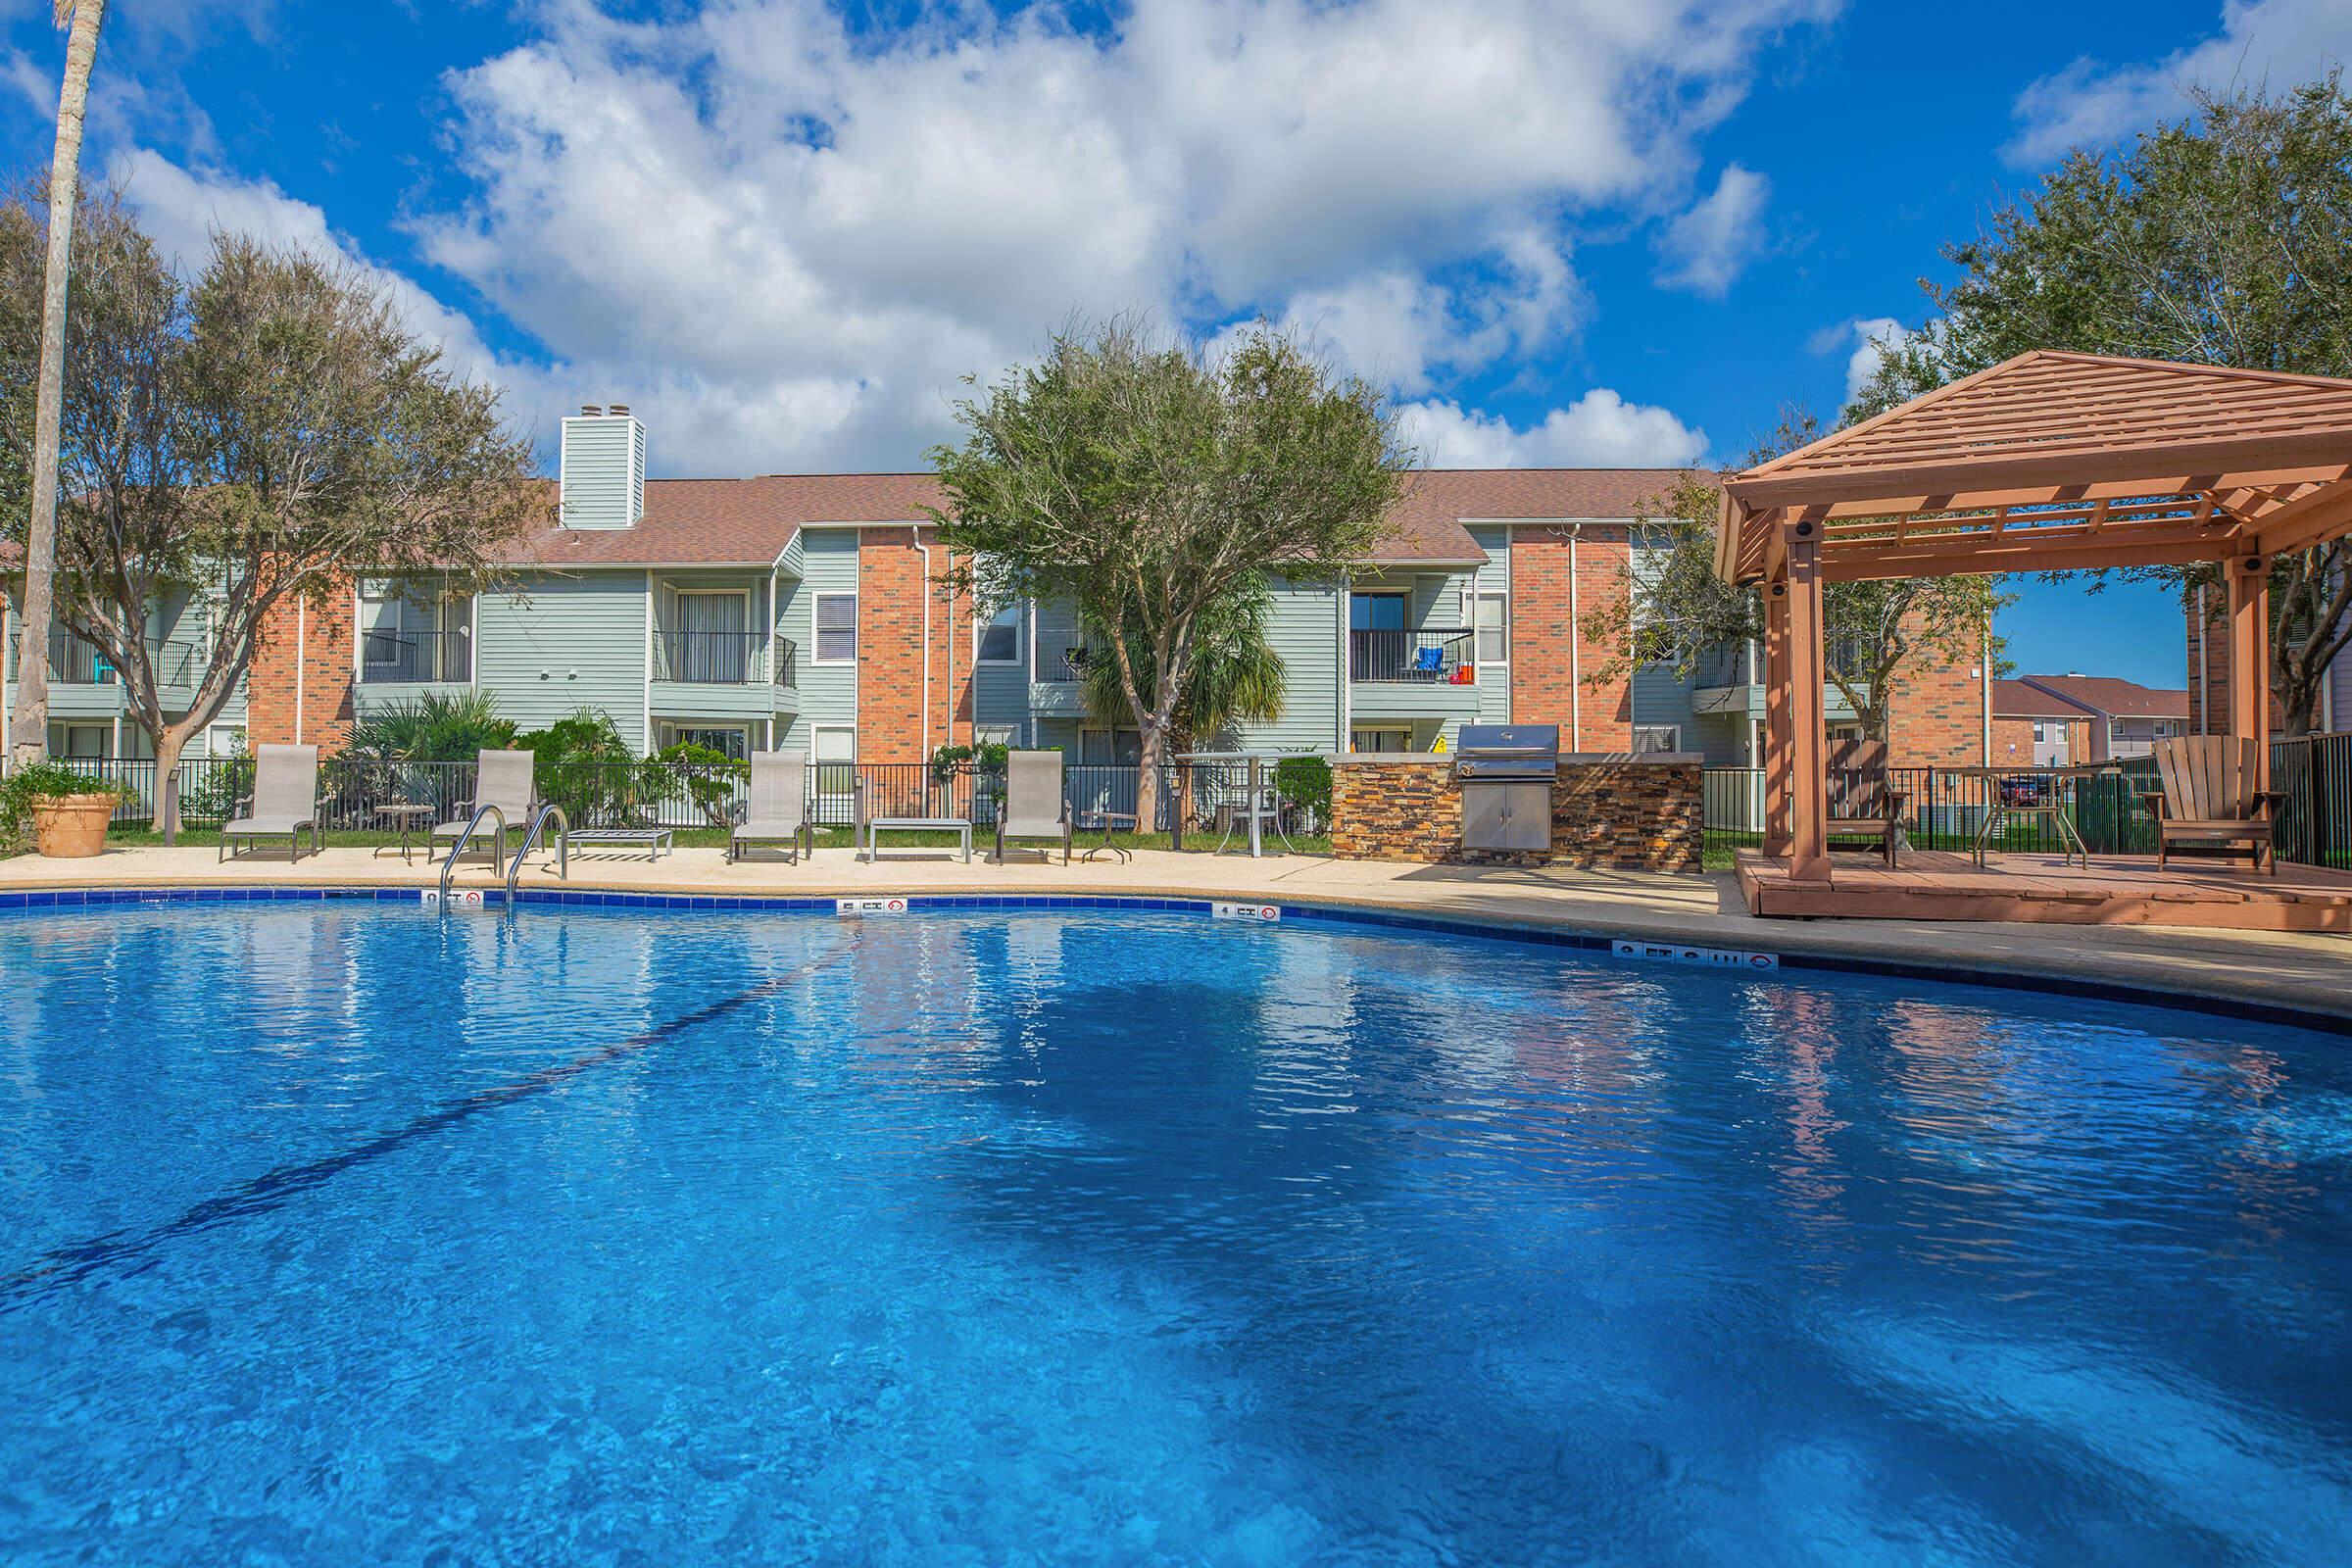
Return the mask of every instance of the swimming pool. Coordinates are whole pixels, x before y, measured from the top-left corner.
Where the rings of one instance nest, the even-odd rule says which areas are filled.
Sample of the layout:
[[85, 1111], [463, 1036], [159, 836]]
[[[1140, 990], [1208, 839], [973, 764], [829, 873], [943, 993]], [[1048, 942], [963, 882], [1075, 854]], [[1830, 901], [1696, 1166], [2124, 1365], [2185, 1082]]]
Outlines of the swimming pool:
[[1660, 968], [1493, 940], [1090, 910], [894, 917], [577, 909], [463, 916], [335, 903], [0, 916], [0, 1558], [14, 1563], [705, 1562], [2328, 1562], [2352, 1531], [2352, 1074], [2343, 1041], [2268, 1025], [1975, 988]]

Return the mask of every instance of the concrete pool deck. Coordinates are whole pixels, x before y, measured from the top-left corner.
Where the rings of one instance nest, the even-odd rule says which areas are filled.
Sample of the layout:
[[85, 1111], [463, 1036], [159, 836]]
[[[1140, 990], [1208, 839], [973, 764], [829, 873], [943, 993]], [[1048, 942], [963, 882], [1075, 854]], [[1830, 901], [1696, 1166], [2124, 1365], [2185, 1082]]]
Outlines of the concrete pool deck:
[[[800, 866], [767, 859], [729, 865], [718, 849], [681, 849], [658, 861], [600, 851], [573, 856], [569, 881], [558, 880], [551, 860], [525, 868], [522, 889], [776, 897], [982, 894], [1152, 897], [1324, 905], [1628, 938], [1935, 970], [1968, 976], [2173, 994], [2352, 1021], [2352, 937], [2130, 925], [1970, 924], [1855, 919], [1814, 921], [1760, 918], [1748, 912], [1733, 875], [1456, 867], [1286, 856], [1263, 858], [1140, 850], [1131, 862], [1105, 858], [1064, 866], [1018, 854], [1004, 867], [938, 851], [887, 851], [879, 865], [859, 861], [849, 849], [824, 849]], [[280, 858], [219, 862], [214, 847], [120, 848], [88, 860], [53, 860], [27, 855], [0, 861], [0, 893], [39, 889], [228, 886], [433, 887], [439, 866], [363, 848], [331, 848], [291, 867]], [[457, 885], [487, 889], [504, 883], [484, 866], [464, 870]]]

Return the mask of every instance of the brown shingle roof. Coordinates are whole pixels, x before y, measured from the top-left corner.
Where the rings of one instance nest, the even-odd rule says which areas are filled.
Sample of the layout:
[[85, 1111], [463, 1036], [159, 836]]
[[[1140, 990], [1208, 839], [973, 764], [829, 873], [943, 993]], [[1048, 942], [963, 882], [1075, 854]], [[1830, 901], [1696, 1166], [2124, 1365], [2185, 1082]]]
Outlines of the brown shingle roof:
[[2055, 694], [2093, 711], [2117, 717], [2188, 718], [2188, 692], [2184, 689], [2153, 689], [2121, 678], [2072, 675], [2025, 675], [2022, 681]]
[[2018, 679], [1994, 679], [1992, 694], [1992, 712], [1998, 718], [2051, 718], [2083, 719], [2093, 716], [2086, 709], [2066, 699]]
[[1429, 469], [1414, 476], [1393, 516], [1393, 535], [1376, 548], [1371, 561], [1385, 564], [1480, 560], [1481, 552], [1462, 524], [1463, 519], [1626, 519], [1649, 511], [1674, 485], [1681, 470], [1660, 468], [1523, 468], [1519, 469]]
[[[772, 475], [752, 478], [648, 480], [645, 516], [633, 529], [566, 530], [555, 525], [556, 485], [546, 482], [546, 523], [533, 528], [507, 557], [514, 564], [572, 565], [740, 564], [764, 566], [776, 559], [801, 525], [820, 523], [918, 521], [944, 499], [934, 479], [919, 473]], [[1438, 469], [1415, 474], [1393, 516], [1391, 531], [1368, 559], [1378, 564], [1477, 562], [1482, 553], [1461, 519], [1630, 518], [1674, 485], [1677, 469]]]

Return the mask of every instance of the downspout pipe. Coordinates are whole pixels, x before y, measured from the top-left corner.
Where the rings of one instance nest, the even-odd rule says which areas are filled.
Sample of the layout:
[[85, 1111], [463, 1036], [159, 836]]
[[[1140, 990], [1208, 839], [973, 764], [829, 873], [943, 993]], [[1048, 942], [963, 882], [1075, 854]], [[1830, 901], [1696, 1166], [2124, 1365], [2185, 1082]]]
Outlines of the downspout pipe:
[[919, 726], [922, 760], [927, 764], [932, 759], [932, 749], [929, 742], [932, 684], [931, 578], [931, 556], [929, 547], [922, 541], [920, 523], [909, 523], [910, 541], [922, 558], [922, 588], [923, 623], [921, 649], [922, 670], [920, 686], [922, 707]]
[[1569, 611], [1570, 616], [1569, 657], [1571, 683], [1571, 752], [1583, 753], [1581, 725], [1581, 633], [1578, 546], [1583, 525], [1581, 520], [1571, 524], [1569, 547]]

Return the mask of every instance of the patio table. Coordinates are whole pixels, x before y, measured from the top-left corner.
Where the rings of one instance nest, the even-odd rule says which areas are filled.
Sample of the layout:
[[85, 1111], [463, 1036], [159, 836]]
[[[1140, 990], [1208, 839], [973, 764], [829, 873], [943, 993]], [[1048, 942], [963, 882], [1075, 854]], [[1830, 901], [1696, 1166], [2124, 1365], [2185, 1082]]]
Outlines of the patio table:
[[[2079, 856], [2085, 870], [2090, 866], [2090, 854], [2070, 811], [2063, 786], [2070, 782], [2078, 784], [2082, 779], [2121, 771], [2112, 761], [2060, 767], [2028, 768], [1970, 765], [1945, 769], [1957, 776], [1983, 779], [1990, 786], [1988, 806], [1972, 844], [1972, 861], [1981, 868], [1986, 865], [1987, 846], [1995, 831], [2013, 817], [2041, 818], [2050, 822], [2063, 850], [2063, 863], [2071, 866]], [[2017, 775], [2050, 780], [2059, 787], [2052, 795], [2028, 804], [2012, 804], [2003, 798], [2000, 781]]]
[[[1280, 801], [1270, 800], [1269, 764], [1278, 764], [1285, 753], [1261, 751], [1182, 753], [1172, 760], [1180, 764], [1246, 764], [1248, 771], [1247, 793], [1241, 814], [1247, 819], [1250, 857], [1263, 857], [1262, 827], [1270, 822], [1287, 847], [1295, 850], [1282, 829], [1279, 816]], [[1183, 803], [1178, 803], [1176, 817], [1181, 819]]]
[[[439, 808], [429, 804], [408, 803], [393, 803], [376, 807], [377, 815], [391, 822], [399, 835], [398, 850], [405, 864], [410, 863], [413, 848], [417, 845], [414, 837], [416, 826], [429, 824], [439, 813]], [[370, 855], [380, 855], [387, 846], [378, 846]]]
[[859, 858], [870, 863], [878, 862], [879, 853], [878, 835], [882, 831], [936, 831], [956, 833], [960, 842], [962, 859], [968, 864], [972, 852], [972, 822], [965, 818], [939, 816], [882, 816], [869, 818], [865, 824], [867, 844]]

